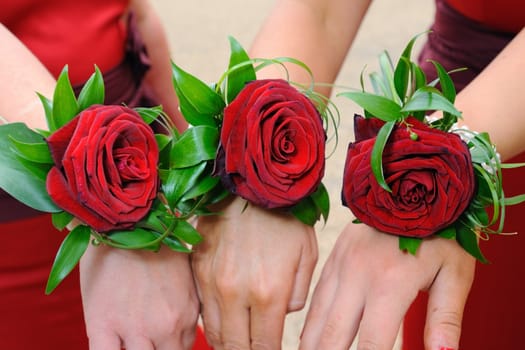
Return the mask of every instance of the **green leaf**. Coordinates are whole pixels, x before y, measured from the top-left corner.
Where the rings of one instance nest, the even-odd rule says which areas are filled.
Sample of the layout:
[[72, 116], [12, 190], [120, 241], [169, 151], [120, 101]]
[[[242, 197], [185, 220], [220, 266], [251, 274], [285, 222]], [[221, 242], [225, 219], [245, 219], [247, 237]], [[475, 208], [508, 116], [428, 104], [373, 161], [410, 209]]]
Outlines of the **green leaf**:
[[371, 155], [371, 165], [372, 171], [379, 185], [384, 189], [389, 192], [391, 192], [391, 190], [386, 182], [384, 177], [383, 168], [382, 157], [384, 148], [393, 129], [396, 123], [392, 121], [384, 124], [379, 131], [377, 135], [376, 140], [373, 147]]
[[44, 96], [39, 93], [37, 93], [38, 96], [43, 106], [47, 123], [48, 127], [50, 131], [54, 131], [57, 130], [53, 116], [53, 102]]
[[317, 189], [310, 197], [313, 201], [320, 212], [325, 222], [327, 222], [329, 214], [330, 206], [329, 194], [325, 186], [321, 183], [318, 187]]
[[225, 106], [224, 99], [203, 82], [192, 75], [186, 72], [172, 62], [172, 72], [174, 85], [179, 101], [181, 111], [188, 122], [193, 125], [206, 125], [215, 126], [216, 124], [214, 117], [221, 114]]
[[407, 112], [409, 113], [419, 111], [439, 110], [442, 111], [447, 112], [457, 117], [461, 117], [461, 113], [455, 108], [453, 104], [440, 94], [439, 91], [433, 88], [426, 87], [422, 87], [415, 92], [410, 100], [405, 104], [401, 110], [401, 112]]
[[399, 60], [396, 66], [394, 73], [394, 80], [395, 90], [400, 100], [404, 102], [406, 99], [406, 95], [408, 88], [409, 79], [410, 73], [410, 59], [402, 56]]
[[[172, 236], [168, 236], [164, 238], [162, 242], [169, 248], [174, 251], [185, 253], [191, 253], [192, 251], [177, 238]], [[160, 234], [156, 233], [153, 233], [157, 236], [160, 237]]]
[[195, 165], [203, 161], [215, 159], [218, 145], [219, 135], [217, 128], [203, 125], [187, 129], [174, 144], [170, 154], [171, 165], [176, 168], [182, 168]]
[[417, 249], [419, 248], [423, 241], [421, 238], [408, 237], [400, 236], [399, 239], [399, 249], [403, 251], [406, 251], [412, 255], [414, 255], [417, 253]]
[[141, 228], [136, 227], [132, 230], [114, 231], [109, 234], [109, 238], [110, 240], [119, 244], [129, 249], [146, 249], [155, 251], [158, 250], [159, 244], [155, 242], [157, 238], [151, 231]]
[[394, 80], [394, 68], [390, 57], [387, 51], [383, 51], [379, 57], [379, 63], [381, 71], [384, 84], [386, 88], [387, 97], [391, 100], [401, 102], [397, 95]]
[[[247, 82], [252, 81], [256, 79], [256, 74], [253, 65], [246, 65], [229, 73], [227, 79], [227, 100], [229, 104], [232, 101], [244, 87]], [[249, 56], [237, 40], [233, 37], [229, 37], [231, 52], [229, 64], [229, 69], [237, 65], [250, 60]]]
[[52, 164], [54, 163], [47, 143], [42, 141], [40, 142], [25, 142], [18, 140], [13, 137], [9, 137], [11, 142], [18, 155], [32, 162], [39, 163], [48, 164]]
[[175, 169], [170, 170], [167, 178], [162, 184], [162, 189], [170, 206], [175, 207], [177, 203], [190, 189], [194, 187], [206, 167], [206, 162], [202, 162], [202, 163], [192, 167], [187, 168]]
[[0, 187], [21, 202], [37, 210], [45, 212], [58, 212], [63, 210], [55, 205], [47, 193], [45, 181], [39, 176], [28, 170], [13, 151], [11, 145], [10, 137], [27, 143], [36, 142], [41, 142], [43, 136], [31, 130], [25, 125], [21, 123], [9, 123], [11, 124], [0, 125]]
[[159, 151], [161, 151], [172, 141], [172, 137], [167, 135], [161, 134], [155, 134], [156, 141], [159, 149]]
[[440, 63], [432, 60], [429, 61], [434, 65], [438, 75], [439, 81], [441, 86], [441, 90], [444, 97], [453, 104], [455, 102], [456, 94], [456, 90], [453, 82], [450, 76]]
[[414, 90], [416, 90], [424, 86], [426, 86], [427, 83], [426, 76], [423, 70], [416, 64], [412, 62], [411, 63], [411, 69], [414, 81]]
[[505, 205], [516, 205], [525, 202], [525, 194], [521, 194], [523, 195], [518, 195], [511, 197], [506, 197], [504, 201]]
[[61, 231], [73, 220], [74, 216], [68, 212], [62, 211], [63, 212], [53, 213], [52, 216], [52, 221], [53, 225], [57, 230]]
[[319, 212], [315, 203], [311, 197], [306, 197], [294, 206], [291, 209], [291, 213], [299, 220], [305, 224], [309, 226], [314, 226], [320, 216], [320, 212]]
[[56, 84], [53, 99], [53, 116], [54, 124], [57, 129], [65, 125], [77, 115], [79, 111], [79, 107], [68, 76], [68, 68], [66, 64], [59, 76]]
[[481, 262], [484, 263], [488, 263], [488, 260], [484, 256], [481, 251], [478, 242], [478, 238], [474, 232], [471, 228], [462, 224], [458, 224], [456, 233], [457, 231], [456, 239], [461, 246], [470, 254]]
[[137, 107], [133, 109], [141, 116], [145, 123], [150, 124], [157, 120], [159, 117], [163, 112], [163, 110], [161, 106], [158, 106], [154, 107]]
[[181, 200], [184, 201], [198, 197], [207, 193], [213, 189], [220, 181], [220, 177], [206, 176], [204, 178], [199, 180], [192, 188], [185, 193]]
[[344, 92], [337, 95], [340, 96], [346, 97], [352, 100], [375, 117], [385, 121], [394, 121], [399, 119], [402, 117], [401, 110], [401, 106], [395, 102], [385, 97], [372, 94], [365, 92]]
[[17, 153], [15, 156], [20, 164], [31, 173], [27, 175], [33, 176], [38, 179], [44, 182], [46, 181], [48, 173], [53, 166], [52, 164], [48, 164], [40, 163], [33, 162], [21, 157]]
[[197, 230], [190, 224], [186, 221], [177, 221], [177, 224], [172, 234], [182, 241], [192, 245], [195, 245], [201, 242], [203, 238]]
[[95, 71], [90, 77], [84, 85], [79, 95], [78, 100], [78, 104], [79, 112], [93, 105], [104, 104], [105, 88], [102, 74], [97, 66], [95, 64]]
[[86, 226], [81, 225], [76, 227], [65, 238], [60, 247], [55, 258], [47, 283], [45, 291], [46, 294], [50, 294], [74, 268], [86, 250], [88, 246], [90, 238], [90, 228]]
[[442, 230], [435, 234], [443, 238], [450, 239], [455, 239], [456, 237], [456, 229], [454, 226], [450, 226]]

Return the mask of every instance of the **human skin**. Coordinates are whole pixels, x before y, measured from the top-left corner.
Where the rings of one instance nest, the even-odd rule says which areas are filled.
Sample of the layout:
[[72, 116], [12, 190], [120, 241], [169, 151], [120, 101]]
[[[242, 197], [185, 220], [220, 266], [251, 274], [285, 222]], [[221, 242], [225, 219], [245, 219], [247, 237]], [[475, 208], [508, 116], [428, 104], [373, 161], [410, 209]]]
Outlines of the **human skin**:
[[[463, 251], [455, 242], [438, 239], [426, 240], [416, 256], [400, 253], [396, 238], [364, 226], [350, 225], [343, 229], [319, 281], [306, 322], [300, 347], [304, 349], [345, 349], [354, 339], [359, 323], [362, 330], [357, 343], [357, 349], [391, 349], [405, 313], [419, 290], [428, 290], [430, 294], [425, 335], [426, 349], [458, 348], [463, 309], [471, 284], [474, 271], [474, 259]], [[370, 3], [368, 0], [280, 0], [275, 6], [259, 32], [250, 52], [252, 57], [294, 57], [306, 63], [312, 69], [316, 82], [333, 83], [338, 73]], [[525, 107], [525, 101], [520, 95], [522, 78], [525, 78], [525, 31], [522, 31], [498, 58], [474, 81], [457, 96], [456, 105], [463, 113], [464, 123], [474, 130], [489, 132], [503, 159], [507, 159], [525, 149], [523, 136], [524, 123], [516, 123]], [[207, 311], [207, 318], [222, 320], [221, 327], [206, 331], [209, 338], [219, 339], [222, 344], [246, 344], [247, 334], [243, 331], [243, 340], [236, 334], [220, 329], [246, 329], [246, 318], [234, 314], [240, 310], [215, 308]], [[221, 279], [229, 281], [228, 289], [249, 285], [249, 280], [243, 280], [244, 275], [255, 281], [258, 275], [272, 275], [263, 270], [253, 270], [251, 251], [246, 250], [235, 254], [237, 270], [225, 272]], [[253, 241], [248, 229], [236, 233], [218, 221], [212, 230], [230, 233], [211, 243], [218, 247], [233, 243], [239, 247], [245, 239]], [[285, 248], [277, 238], [273, 243], [269, 242], [272, 254], [281, 258], [273, 262], [278, 266], [294, 266], [296, 260], [278, 252]], [[239, 295], [236, 302], [248, 309], [261, 309], [257, 298]], [[292, 66], [288, 66], [291, 80], [308, 83], [309, 76]], [[283, 304], [290, 296], [285, 293], [280, 294], [261, 288], [257, 294], [273, 296], [273, 300]], [[276, 323], [268, 327], [272, 334], [282, 334], [272, 328], [283, 323], [287, 310], [281, 307], [281, 312], [275, 315]], [[284, 235], [300, 231], [301, 224], [296, 221], [278, 229]], [[280, 77], [278, 72], [265, 69], [262, 73], [266, 77]], [[280, 349], [280, 340], [264, 344], [271, 349]], [[212, 294], [212, 290], [201, 284], [201, 295]], [[291, 273], [280, 281], [294, 281], [293, 269], [287, 269]], [[332, 90], [325, 85], [317, 89], [328, 96]], [[256, 231], [264, 231], [268, 221], [261, 221]], [[214, 255], [219, 250], [215, 247], [208, 247], [206, 254]], [[388, 266], [388, 274], [384, 277], [380, 272]], [[252, 343], [252, 348], [264, 348], [259, 344]], [[406, 274], [411, 274], [411, 282], [407, 283]], [[204, 311], [207, 306], [207, 299], [203, 299]], [[367, 264], [371, 259], [379, 261], [373, 264]], [[348, 270], [349, 263], [357, 268]], [[208, 236], [203, 225], [203, 236]], [[327, 293], [336, 299], [326, 298]], [[452, 287], [455, 294], [447, 292]], [[423, 267], [414, 268], [421, 263]], [[339, 318], [346, 311], [345, 317]]]

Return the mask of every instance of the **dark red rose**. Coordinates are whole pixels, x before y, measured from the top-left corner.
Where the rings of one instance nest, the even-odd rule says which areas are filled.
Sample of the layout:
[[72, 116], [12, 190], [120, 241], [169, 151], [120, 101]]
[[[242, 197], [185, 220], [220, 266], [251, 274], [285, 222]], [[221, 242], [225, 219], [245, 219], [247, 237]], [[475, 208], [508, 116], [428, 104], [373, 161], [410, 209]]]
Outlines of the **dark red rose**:
[[310, 100], [284, 80], [257, 80], [247, 84], [231, 104], [226, 107], [220, 139], [220, 145], [217, 156], [216, 171], [221, 177], [223, 184], [232, 192], [257, 205], [267, 208], [279, 208], [290, 207], [314, 192], [320, 184], [324, 171], [325, 133], [320, 115]]
[[130, 228], [147, 214], [156, 195], [158, 186], [157, 162], [159, 153], [157, 144], [152, 130], [134, 110], [121, 106], [93, 106], [83, 111], [70, 122], [52, 134], [47, 140], [55, 165], [48, 174], [46, 184], [49, 195], [57, 205], [99, 232]]
[[[342, 192], [343, 204], [349, 207], [357, 219], [384, 232], [402, 236], [417, 237], [424, 237], [439, 231], [453, 224], [466, 209], [473, 197], [475, 186], [474, 174], [468, 146], [455, 134], [433, 129], [414, 118], [407, 118], [405, 123], [400, 124], [395, 127], [384, 149], [383, 158], [383, 170], [385, 179], [392, 191], [391, 193], [380, 187], [371, 170], [371, 153], [376, 137], [370, 135], [370, 130], [378, 131], [377, 119], [367, 119], [356, 115], [354, 123], [357, 142], [349, 144], [345, 167]], [[418, 135], [417, 140], [410, 139], [411, 131]]]

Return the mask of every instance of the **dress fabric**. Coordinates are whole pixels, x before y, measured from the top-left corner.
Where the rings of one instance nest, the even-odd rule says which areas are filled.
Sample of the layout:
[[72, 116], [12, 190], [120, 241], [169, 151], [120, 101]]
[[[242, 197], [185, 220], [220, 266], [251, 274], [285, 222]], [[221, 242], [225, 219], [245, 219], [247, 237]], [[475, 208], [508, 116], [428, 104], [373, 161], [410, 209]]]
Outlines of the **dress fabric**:
[[[81, 1], [59, 0], [13, 0], [3, 2], [0, 14], [0, 22], [15, 34], [46, 66], [57, 77], [65, 63], [69, 65], [70, 78], [78, 95], [83, 83], [93, 71], [95, 62], [103, 73], [106, 89], [106, 104], [118, 104], [125, 103], [129, 106], [153, 106], [157, 103], [142, 80], [149, 66], [149, 61], [135, 26], [132, 15], [126, 13], [128, 0], [91, 0]], [[88, 350], [88, 341], [85, 330], [80, 291], [78, 268], [74, 270], [51, 295], [46, 296], [44, 292], [48, 276], [56, 253], [67, 232], [57, 232], [52, 224], [50, 215], [40, 213], [19, 203], [4, 192], [0, 190], [0, 233], [3, 239], [0, 248], [0, 349], [19, 350], [39, 349], [44, 350]], [[209, 350], [201, 330], [197, 328], [197, 337], [193, 350]]]
[[[525, 222], [521, 219], [525, 209], [525, 204], [507, 207], [504, 232], [518, 232], [518, 236], [491, 236], [489, 241], [480, 243], [481, 249], [491, 264], [477, 264], [474, 282], [465, 308], [459, 349], [470, 350], [521, 349], [525, 343], [525, 332], [523, 332], [523, 315], [525, 315], [525, 279], [525, 263], [521, 262], [522, 253], [525, 248]], [[421, 52], [420, 60], [434, 59], [442, 63], [448, 69], [467, 67], [467, 71], [453, 74], [452, 79], [458, 83], [458, 91], [470, 82], [505, 46], [513, 38], [514, 34], [492, 29], [486, 24], [465, 15], [443, 1], [437, 1], [435, 21], [428, 41]], [[403, 331], [403, 350], [424, 350], [423, 339], [428, 294], [421, 292], [406, 316]], [[525, 168], [503, 170], [503, 184], [506, 196], [510, 196], [525, 193]], [[509, 23], [511, 27], [521, 29], [525, 24], [525, 2], [519, 2], [512, 8], [507, 8], [507, 13], [519, 12], [523, 15], [515, 23]], [[475, 9], [478, 2], [486, 5], [490, 1], [466, 1], [462, 9]], [[525, 162], [524, 152], [508, 162]], [[429, 66], [425, 67], [430, 80], [436, 77]], [[498, 7], [501, 3], [491, 1], [493, 7]], [[509, 15], [508, 19], [516, 18]]]

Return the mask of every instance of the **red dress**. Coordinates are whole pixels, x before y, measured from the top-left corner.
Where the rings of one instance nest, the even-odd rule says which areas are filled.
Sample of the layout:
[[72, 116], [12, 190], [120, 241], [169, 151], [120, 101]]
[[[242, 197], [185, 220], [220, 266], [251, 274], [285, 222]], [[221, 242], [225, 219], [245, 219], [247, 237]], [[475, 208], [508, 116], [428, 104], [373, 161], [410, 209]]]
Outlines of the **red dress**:
[[[523, 317], [525, 313], [525, 282], [522, 278], [525, 274], [525, 264], [521, 259], [525, 244], [525, 223], [522, 219], [525, 205], [507, 207], [505, 232], [518, 232], [517, 237], [492, 236], [489, 242], [481, 242], [481, 249], [492, 264], [478, 264], [474, 282], [465, 308], [459, 349], [473, 350], [522, 349], [525, 345], [525, 333], [523, 329]], [[447, 69], [462, 67], [469, 67], [468, 71], [453, 74], [460, 90], [481, 71], [525, 25], [525, 2], [518, 0], [503, 0], [499, 1], [485, 0], [448, 0], [445, 2], [437, 1], [435, 22], [428, 42], [422, 51], [420, 58], [422, 62], [429, 58], [442, 62]], [[426, 292], [421, 294], [412, 306], [405, 319], [403, 341], [403, 350], [423, 350], [423, 330], [425, 322], [427, 299]], [[503, 183], [506, 195], [510, 196], [525, 193], [525, 168], [519, 168], [503, 172]], [[524, 153], [508, 162], [525, 162]], [[429, 76], [432, 70], [428, 69]]]
[[[106, 103], [125, 103], [129, 105], [152, 105], [153, 101], [142, 81], [143, 76], [148, 67], [147, 57], [132, 22], [124, 22], [128, 0], [88, 0], [82, 1], [60, 0], [13, 0], [3, 2], [0, 14], [0, 22], [10, 30], [36, 55], [56, 78], [66, 63], [69, 67], [70, 78], [73, 84], [78, 84], [76, 91], [93, 71], [95, 63], [102, 70], [106, 84]], [[0, 190], [0, 232], [2, 236], [0, 247], [0, 349], [19, 350], [39, 349], [46, 350], [88, 350], [80, 293], [78, 269], [74, 270], [51, 295], [45, 296], [44, 291], [50, 269], [59, 245], [65, 236], [65, 232], [59, 232], [52, 226], [50, 216], [39, 213], [18, 203], [4, 192]], [[209, 349], [199, 328], [194, 350]]]

